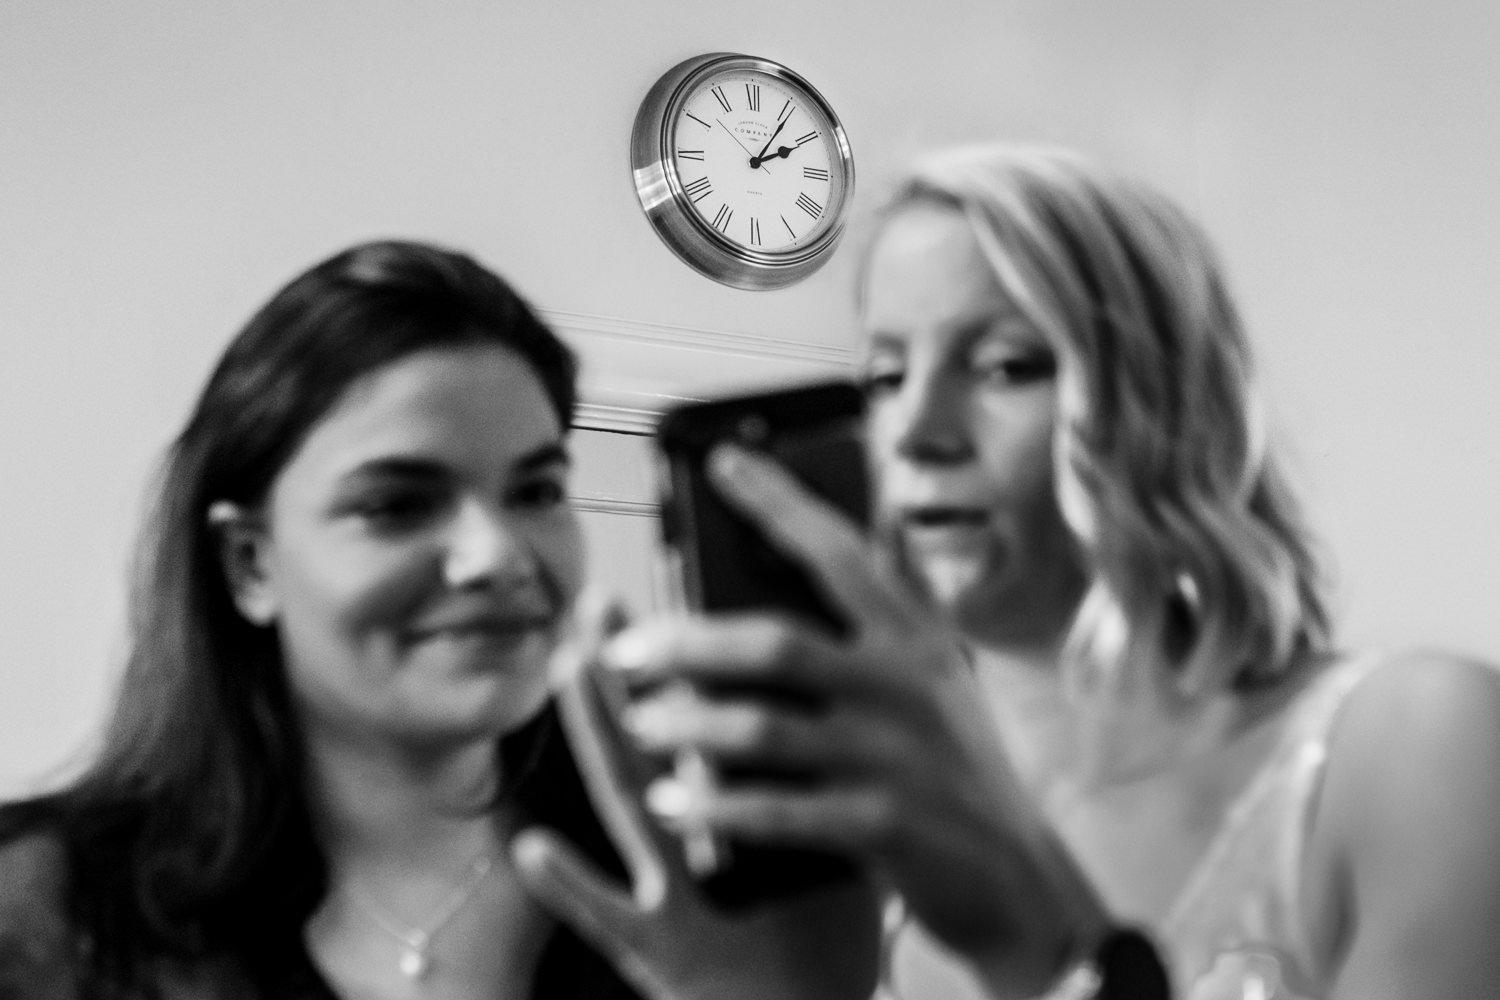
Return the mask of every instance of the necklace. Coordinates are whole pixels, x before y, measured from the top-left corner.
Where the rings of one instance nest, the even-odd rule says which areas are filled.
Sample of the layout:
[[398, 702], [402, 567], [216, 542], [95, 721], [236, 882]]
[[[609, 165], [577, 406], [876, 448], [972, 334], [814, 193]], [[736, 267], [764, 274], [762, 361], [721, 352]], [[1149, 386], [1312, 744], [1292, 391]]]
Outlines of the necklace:
[[345, 883], [343, 887], [347, 895], [362, 908], [376, 925], [402, 945], [397, 967], [409, 980], [420, 981], [430, 973], [433, 965], [431, 946], [438, 932], [461, 911], [493, 867], [494, 856], [487, 853], [473, 860], [464, 878], [418, 927], [403, 927], [386, 914], [363, 889], [351, 883]]

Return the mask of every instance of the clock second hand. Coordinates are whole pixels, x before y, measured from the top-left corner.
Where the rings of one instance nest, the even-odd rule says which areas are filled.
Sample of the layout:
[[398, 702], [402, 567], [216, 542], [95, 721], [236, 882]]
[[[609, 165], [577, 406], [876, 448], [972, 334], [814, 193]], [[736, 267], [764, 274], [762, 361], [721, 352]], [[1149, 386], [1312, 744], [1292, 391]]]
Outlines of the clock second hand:
[[[716, 118], [715, 123], [719, 125], [747, 154], [749, 150], [735, 133], [726, 126], [724, 126], [721, 119]], [[751, 154], [750, 165], [752, 169], [758, 168], [765, 169], [757, 157]], [[767, 169], [765, 172], [770, 173]]]

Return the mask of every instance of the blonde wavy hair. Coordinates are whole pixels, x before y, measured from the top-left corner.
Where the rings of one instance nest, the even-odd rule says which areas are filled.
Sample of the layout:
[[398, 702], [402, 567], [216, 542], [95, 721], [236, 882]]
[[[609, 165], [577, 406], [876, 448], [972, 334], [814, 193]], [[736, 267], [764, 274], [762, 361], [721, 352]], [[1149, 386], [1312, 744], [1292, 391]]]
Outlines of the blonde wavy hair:
[[1065, 670], [1076, 691], [1087, 692], [1137, 682], [1158, 669], [1183, 698], [1263, 686], [1281, 679], [1331, 644], [1329, 617], [1315, 548], [1269, 444], [1246, 339], [1215, 252], [1201, 228], [1177, 205], [1147, 185], [1106, 171], [1071, 152], [1043, 147], [994, 145], [949, 150], [918, 163], [888, 202], [881, 219], [916, 201], [954, 206], [966, 217], [1001, 286], [1058, 351], [1059, 409], [1054, 442], [1056, 496], [1092, 577], [1065, 645]]

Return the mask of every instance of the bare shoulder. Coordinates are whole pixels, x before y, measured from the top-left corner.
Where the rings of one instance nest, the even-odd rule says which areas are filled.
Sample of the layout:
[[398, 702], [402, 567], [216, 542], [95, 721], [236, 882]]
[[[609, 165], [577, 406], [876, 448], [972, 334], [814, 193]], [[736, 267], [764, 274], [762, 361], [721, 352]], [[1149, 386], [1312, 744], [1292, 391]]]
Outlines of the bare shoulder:
[[0, 842], [0, 994], [8, 998], [66, 998], [76, 996], [77, 986], [73, 936], [69, 925], [67, 898], [69, 878], [67, 852], [60, 836], [53, 833], [39, 831], [16, 834]]
[[67, 868], [67, 852], [61, 836], [51, 831], [39, 830], [20, 834], [0, 841], [0, 899], [8, 898], [10, 893], [28, 888], [39, 888], [65, 880]]
[[1444, 975], [1483, 974], [1487, 988], [1500, 986], [1500, 963], [1475, 961], [1482, 942], [1473, 939], [1476, 930], [1500, 923], [1500, 697], [1500, 670], [1479, 660], [1440, 651], [1416, 650], [1385, 658], [1352, 689], [1331, 735], [1323, 787], [1311, 830], [1309, 861], [1326, 873], [1339, 915], [1333, 950], [1347, 953], [1351, 975], [1376, 977], [1402, 974], [1366, 958], [1372, 954], [1423, 956], [1406, 974], [1429, 976], [1428, 988]]
[[[1351, 691], [1331, 738], [1329, 764], [1329, 795], [1343, 782], [1354, 782], [1356, 791], [1371, 795], [1387, 784], [1436, 769], [1481, 764], [1500, 748], [1500, 670], [1484, 661], [1436, 650], [1413, 650], [1383, 658]], [[1364, 781], [1375, 781], [1373, 787], [1360, 787]]]
[[68, 914], [68, 855], [60, 837], [48, 832], [27, 832], [0, 842], [0, 967], [9, 967], [20, 954], [30, 954], [43, 946], [63, 942]]
[[66, 909], [66, 896], [69, 878], [67, 852], [60, 836], [45, 830], [18, 834], [0, 842], [0, 943], [19, 929], [35, 928], [42, 916], [56, 914], [59, 920]]
[[1500, 670], [1482, 661], [1441, 651], [1414, 650], [1385, 658], [1352, 689], [1331, 735], [1323, 799], [1319, 812], [1322, 822], [1350, 833], [1364, 831], [1371, 812], [1392, 811], [1404, 821], [1422, 822], [1417, 806], [1483, 810], [1500, 798], [1500, 784], [1494, 780], [1500, 761]]

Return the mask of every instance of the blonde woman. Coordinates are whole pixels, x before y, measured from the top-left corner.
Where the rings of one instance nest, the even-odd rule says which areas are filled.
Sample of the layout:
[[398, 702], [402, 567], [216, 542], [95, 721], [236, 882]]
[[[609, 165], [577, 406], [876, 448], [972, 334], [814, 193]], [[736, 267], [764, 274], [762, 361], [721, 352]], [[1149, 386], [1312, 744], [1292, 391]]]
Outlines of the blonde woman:
[[[990, 147], [950, 151], [915, 169], [881, 216], [861, 268], [860, 309], [882, 515], [897, 558], [870, 557], [860, 536], [752, 455], [721, 453], [715, 468], [725, 492], [811, 566], [857, 628], [847, 642], [772, 615], [646, 621], [616, 637], [605, 659], [642, 691], [627, 721], [639, 745], [658, 755], [691, 749], [717, 760], [795, 768], [816, 780], [795, 785], [656, 786], [646, 796], [662, 821], [768, 842], [828, 845], [862, 858], [894, 891], [884, 987], [899, 997], [1155, 996], [1153, 950], [1179, 998], [1456, 998], [1500, 995], [1500, 781], [1500, 677], [1489, 666], [1437, 652], [1351, 653], [1334, 644], [1312, 546], [1262, 425], [1250, 353], [1221, 269], [1201, 230], [1167, 198], [1062, 151]], [[721, 694], [734, 680], [793, 686], [830, 707], [813, 714], [791, 702]], [[554, 907], [582, 909], [613, 891], [603, 880], [576, 877], [549, 898]], [[664, 677], [701, 683], [699, 698], [665, 705], [653, 692]], [[607, 950], [629, 951], [628, 918], [592, 930]]]

